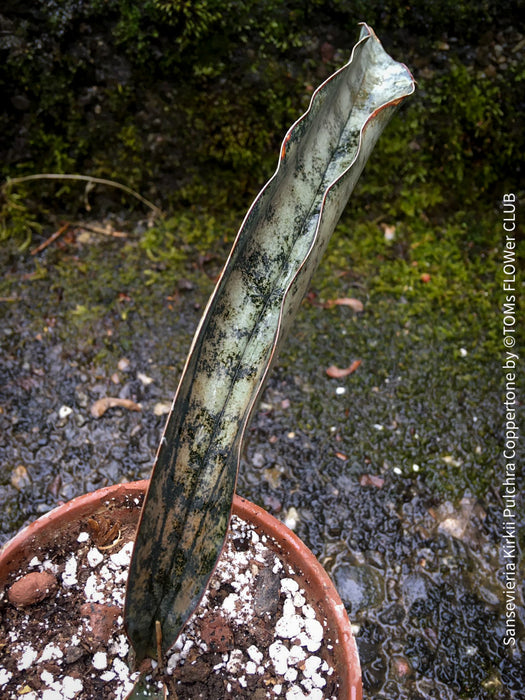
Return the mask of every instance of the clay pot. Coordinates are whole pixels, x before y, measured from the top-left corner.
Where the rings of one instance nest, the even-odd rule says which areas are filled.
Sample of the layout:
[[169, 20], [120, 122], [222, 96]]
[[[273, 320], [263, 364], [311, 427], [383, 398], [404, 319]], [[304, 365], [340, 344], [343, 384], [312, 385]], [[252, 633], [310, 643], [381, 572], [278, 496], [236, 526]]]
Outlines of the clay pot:
[[[251, 523], [259, 533], [269, 535], [268, 547], [277, 542], [277, 553], [282, 559], [286, 559], [296, 572], [301, 571], [304, 576], [301, 585], [307, 596], [326, 620], [325, 635], [332, 642], [334, 656], [332, 662], [340, 684], [339, 700], [362, 700], [361, 672], [357, 649], [345, 608], [333, 584], [325, 571], [311, 552], [297, 536], [282, 523], [258, 506], [240, 497], [235, 495], [232, 512], [242, 519]], [[33, 557], [37, 548], [44, 548], [55, 540], [60, 533], [75, 528], [75, 522], [94, 515], [100, 515], [109, 509], [122, 524], [136, 524], [140, 511], [135, 505], [142, 502], [148, 480], [106, 487], [76, 498], [56, 508], [38, 519], [25, 528], [4, 546], [0, 552], [0, 588], [5, 586], [10, 572], [19, 568]]]

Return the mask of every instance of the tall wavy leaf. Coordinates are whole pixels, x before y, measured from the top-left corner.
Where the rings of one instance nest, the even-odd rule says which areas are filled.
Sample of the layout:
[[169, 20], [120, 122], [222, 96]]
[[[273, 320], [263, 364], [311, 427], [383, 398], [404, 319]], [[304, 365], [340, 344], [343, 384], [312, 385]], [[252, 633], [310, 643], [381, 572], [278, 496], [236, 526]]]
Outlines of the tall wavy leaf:
[[156, 655], [155, 620], [161, 622], [163, 650], [169, 649], [201, 598], [219, 556], [227, 531], [244, 432], [280, 343], [294, 317], [330, 237], [376, 141], [401, 100], [413, 92], [415, 84], [407, 68], [389, 57], [368, 25], [364, 25], [349, 62], [316, 90], [306, 113], [290, 128], [283, 142], [276, 172], [255, 200], [242, 225], [224, 269], [197, 329], [159, 449], [143, 510], [130, 570], [125, 613], [127, 630], [139, 660], [146, 654]]

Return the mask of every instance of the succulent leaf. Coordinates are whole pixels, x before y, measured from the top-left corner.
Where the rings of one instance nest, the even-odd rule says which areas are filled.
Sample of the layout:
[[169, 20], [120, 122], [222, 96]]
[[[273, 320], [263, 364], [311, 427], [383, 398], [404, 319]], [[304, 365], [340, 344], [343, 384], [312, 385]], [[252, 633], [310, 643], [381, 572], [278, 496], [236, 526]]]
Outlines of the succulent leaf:
[[156, 653], [155, 620], [161, 623], [163, 652], [170, 648], [201, 598], [218, 559], [226, 536], [244, 432], [282, 339], [289, 328], [346, 203], [375, 144], [399, 103], [414, 91], [414, 82], [407, 68], [387, 55], [373, 31], [365, 24], [349, 61], [314, 92], [308, 111], [290, 128], [283, 142], [276, 172], [255, 200], [245, 218], [224, 269], [197, 329], [156, 459], [142, 515], [129, 574], [125, 613], [126, 627], [138, 659]]

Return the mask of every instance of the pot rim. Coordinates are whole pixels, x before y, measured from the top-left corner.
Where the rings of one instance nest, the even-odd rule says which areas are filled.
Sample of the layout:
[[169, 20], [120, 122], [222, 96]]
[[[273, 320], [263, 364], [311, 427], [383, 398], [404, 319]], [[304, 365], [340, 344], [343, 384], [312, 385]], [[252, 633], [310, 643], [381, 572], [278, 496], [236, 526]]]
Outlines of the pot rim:
[[[357, 647], [346, 610], [332, 581], [315, 556], [296, 534], [280, 521], [262, 508], [236, 494], [234, 498], [232, 512], [242, 519], [250, 522], [259, 530], [270, 536], [277, 545], [280, 553], [288, 559], [293, 569], [300, 571], [304, 578], [304, 586], [318, 602], [318, 608], [325, 617], [334, 640], [334, 660], [338, 661], [336, 667], [343, 693], [338, 700], [362, 700], [361, 671]], [[22, 529], [0, 549], [0, 586], [4, 586], [9, 572], [30, 558], [35, 542], [43, 537], [43, 545], [52, 538], [45, 535], [50, 525], [60, 529], [67, 527], [72, 518], [83, 518], [111, 504], [124, 504], [126, 499], [139, 497], [146, 492], [150, 480], [141, 480], [101, 488], [79, 496], [54, 508]]]

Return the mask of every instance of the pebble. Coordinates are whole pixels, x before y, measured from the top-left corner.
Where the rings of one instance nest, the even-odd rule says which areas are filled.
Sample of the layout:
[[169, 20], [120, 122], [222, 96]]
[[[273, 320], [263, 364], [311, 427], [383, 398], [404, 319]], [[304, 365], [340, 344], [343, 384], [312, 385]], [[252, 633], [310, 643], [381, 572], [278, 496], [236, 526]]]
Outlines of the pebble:
[[107, 605], [93, 602], [89, 602], [82, 605], [80, 609], [82, 616], [89, 621], [90, 635], [97, 641], [107, 644], [114, 630], [114, 626], [117, 619], [121, 612], [121, 608], [117, 606]]
[[19, 491], [26, 489], [31, 486], [31, 479], [27, 470], [24, 465], [19, 465], [13, 469], [10, 480], [13, 487]]
[[11, 603], [17, 607], [22, 607], [34, 604], [43, 600], [51, 594], [57, 588], [57, 581], [54, 575], [46, 570], [42, 572], [32, 572], [27, 574], [13, 584], [9, 590], [8, 594], [8, 598]]

